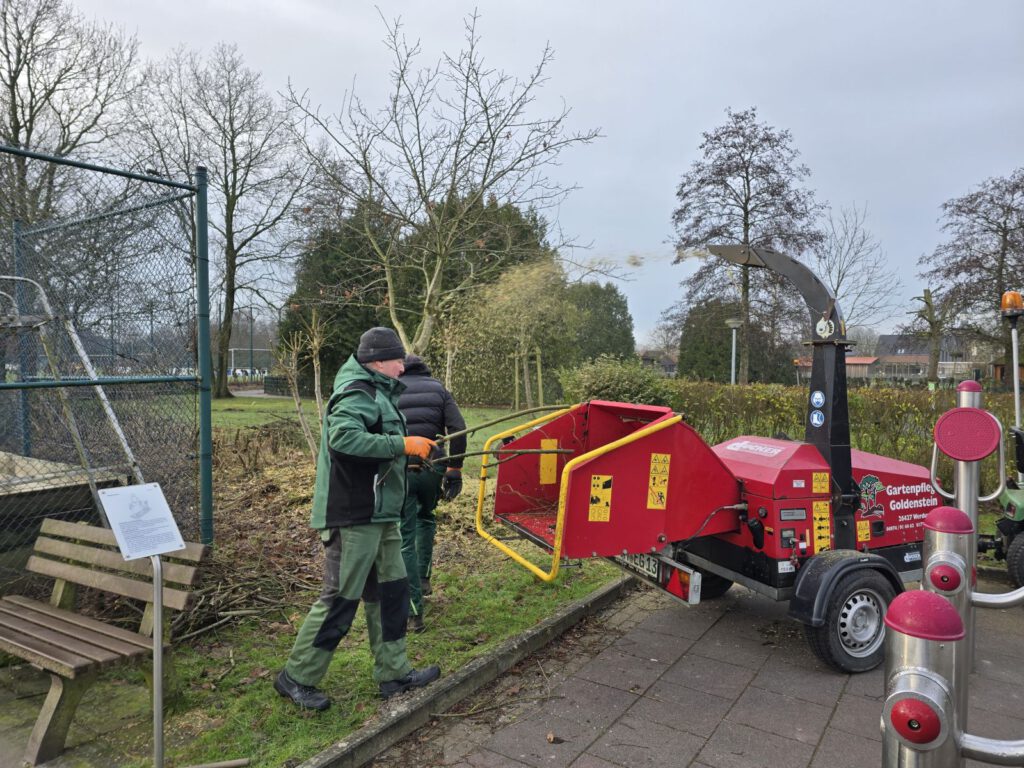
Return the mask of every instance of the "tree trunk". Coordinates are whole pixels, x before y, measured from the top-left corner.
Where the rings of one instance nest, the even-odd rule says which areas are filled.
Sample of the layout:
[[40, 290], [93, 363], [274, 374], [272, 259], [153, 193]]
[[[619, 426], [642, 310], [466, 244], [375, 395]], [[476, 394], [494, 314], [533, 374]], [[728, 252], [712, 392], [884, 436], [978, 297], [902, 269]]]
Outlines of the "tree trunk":
[[520, 409], [519, 375], [518, 358], [514, 356], [513, 361], [514, 379], [513, 410], [518, 412]]
[[522, 369], [522, 374], [525, 404], [526, 408], [532, 408], [534, 405], [531, 384], [531, 379], [529, 369], [529, 357], [528, 353], [523, 353], [520, 357]]
[[742, 264], [741, 269], [742, 280], [741, 285], [741, 305], [742, 323], [740, 337], [739, 363], [737, 375], [737, 383], [743, 385], [749, 384], [749, 348], [750, 326], [750, 267]]
[[544, 395], [542, 369], [542, 358], [539, 346], [536, 350], [536, 364], [537, 386], [537, 398], [539, 406], [544, 406]]

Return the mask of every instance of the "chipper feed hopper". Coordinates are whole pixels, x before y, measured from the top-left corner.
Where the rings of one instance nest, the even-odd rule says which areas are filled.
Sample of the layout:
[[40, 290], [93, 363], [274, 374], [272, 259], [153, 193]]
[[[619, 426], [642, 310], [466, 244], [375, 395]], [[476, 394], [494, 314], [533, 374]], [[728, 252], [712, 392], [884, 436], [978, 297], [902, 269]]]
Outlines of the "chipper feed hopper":
[[[850, 449], [845, 374], [845, 327], [832, 293], [802, 264], [771, 250], [722, 246], [712, 253], [737, 263], [776, 270], [793, 280], [811, 312], [814, 351], [804, 441], [742, 435], [711, 447], [670, 408], [600, 401], [587, 401], [493, 436], [484, 447], [499, 458], [483, 460], [476, 524], [481, 535], [543, 580], [555, 579], [562, 559], [605, 557], [689, 605], [723, 595], [736, 582], [774, 600], [789, 600], [789, 615], [805, 625], [808, 642], [820, 658], [839, 670], [859, 673], [882, 662], [885, 608], [907, 581], [920, 579], [921, 524], [929, 511], [940, 504], [925, 467]], [[492, 499], [494, 519], [551, 553], [551, 567], [542, 569], [484, 528], [483, 510]]]

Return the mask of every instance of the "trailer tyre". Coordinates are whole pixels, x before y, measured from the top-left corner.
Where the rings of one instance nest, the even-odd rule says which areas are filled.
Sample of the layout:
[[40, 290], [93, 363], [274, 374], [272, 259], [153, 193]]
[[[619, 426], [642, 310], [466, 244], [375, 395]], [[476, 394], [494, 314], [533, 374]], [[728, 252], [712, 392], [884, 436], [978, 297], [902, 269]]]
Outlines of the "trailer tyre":
[[858, 570], [841, 577], [832, 594], [824, 623], [821, 627], [804, 626], [808, 641], [815, 654], [828, 665], [842, 672], [853, 673], [865, 672], [878, 666], [884, 658], [884, 617], [888, 606], [895, 597], [895, 591], [886, 577], [874, 570]]
[[1006, 551], [1006, 565], [1008, 574], [1015, 587], [1019, 587], [1024, 586], [1024, 533], [1018, 532], [1011, 541]]
[[701, 574], [701, 591], [700, 596], [702, 601], [716, 599], [722, 597], [732, 586], [734, 582], [725, 578], [701, 569], [699, 569]]

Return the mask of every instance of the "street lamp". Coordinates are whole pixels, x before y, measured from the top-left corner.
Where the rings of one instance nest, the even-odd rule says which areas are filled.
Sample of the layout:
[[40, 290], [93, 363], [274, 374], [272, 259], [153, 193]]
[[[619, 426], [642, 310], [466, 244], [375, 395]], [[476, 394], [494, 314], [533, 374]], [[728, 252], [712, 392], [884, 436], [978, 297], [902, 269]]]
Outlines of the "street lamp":
[[736, 358], [737, 336], [737, 329], [742, 326], [742, 320], [738, 318], [730, 318], [725, 321], [726, 326], [732, 330], [731, 372], [730, 383], [735, 386], [736, 380]]

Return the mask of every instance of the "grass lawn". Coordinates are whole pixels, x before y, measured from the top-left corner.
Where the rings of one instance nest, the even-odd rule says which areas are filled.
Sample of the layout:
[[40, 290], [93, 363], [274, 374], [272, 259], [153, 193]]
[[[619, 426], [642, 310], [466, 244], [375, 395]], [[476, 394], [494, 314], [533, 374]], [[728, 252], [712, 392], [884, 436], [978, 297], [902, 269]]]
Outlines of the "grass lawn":
[[[253, 766], [294, 766], [350, 733], [385, 706], [377, 696], [362, 610], [352, 630], [340, 645], [322, 687], [334, 702], [330, 710], [317, 714], [300, 711], [273, 691], [270, 683], [287, 658], [296, 630], [318, 594], [322, 546], [307, 522], [314, 472], [308, 455], [286, 442], [245, 461], [233, 461], [231, 455], [243, 441], [221, 438], [215, 482], [217, 497], [215, 525], [217, 546], [203, 585], [209, 598], [238, 589], [248, 590], [246, 600], [227, 607], [256, 612], [174, 646], [174, 661], [181, 694], [166, 719], [166, 750], [168, 765], [185, 765], [248, 757]], [[439, 663], [444, 676], [552, 614], [559, 606], [581, 597], [617, 577], [620, 571], [602, 561], [588, 561], [580, 567], [564, 568], [554, 584], [542, 584], [476, 535], [474, 525], [479, 459], [467, 461], [464, 490], [458, 500], [439, 506], [433, 595], [427, 599], [425, 633], [408, 637], [408, 653], [415, 667]], [[244, 429], [295, 420], [288, 398], [238, 398], [214, 402], [214, 423], [219, 435], [264, 431]], [[106, 738], [119, 766], [149, 765], [149, 711], [141, 711]], [[94, 702], [124, 694], [125, 686], [140, 679], [122, 672], [110, 674], [92, 695]], [[463, 412], [470, 426], [508, 414], [506, 410], [467, 408]], [[485, 437], [515, 424], [510, 421], [471, 435], [469, 450], [479, 450]], [[526, 542], [518, 548], [547, 568], [547, 555]]]

